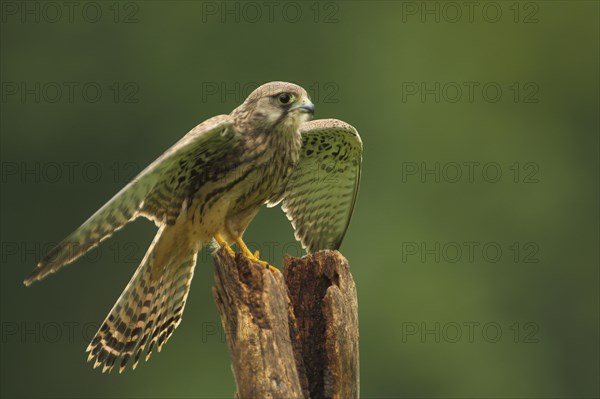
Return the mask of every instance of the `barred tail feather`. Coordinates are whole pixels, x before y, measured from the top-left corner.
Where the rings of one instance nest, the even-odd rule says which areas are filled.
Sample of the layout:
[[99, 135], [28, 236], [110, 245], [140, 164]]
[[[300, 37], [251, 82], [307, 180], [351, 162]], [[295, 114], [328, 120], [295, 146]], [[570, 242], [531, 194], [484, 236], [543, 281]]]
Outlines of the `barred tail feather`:
[[194, 255], [178, 267], [171, 269], [169, 274], [163, 277], [161, 293], [159, 300], [153, 305], [150, 314], [150, 321], [136, 350], [133, 367], [136, 367], [142, 354], [146, 352], [145, 361], [149, 360], [155, 347], [160, 352], [163, 346], [170, 337], [175, 329], [180, 324], [191, 281], [196, 260], [196, 255]]
[[102, 372], [111, 371], [115, 365], [119, 363], [119, 372], [123, 372], [133, 356], [133, 368], [136, 367], [141, 354], [145, 351], [147, 361], [157, 343], [159, 352], [180, 322], [187, 298], [196, 262], [196, 250], [190, 246], [185, 246], [181, 249], [169, 248], [175, 252], [165, 265], [156, 264], [156, 259], [166, 259], [157, 255], [157, 251], [167, 250], [160, 243], [164, 227], [161, 227], [138, 269], [107, 317], [87, 349], [89, 353], [88, 361], [95, 359], [94, 368], [102, 366]]

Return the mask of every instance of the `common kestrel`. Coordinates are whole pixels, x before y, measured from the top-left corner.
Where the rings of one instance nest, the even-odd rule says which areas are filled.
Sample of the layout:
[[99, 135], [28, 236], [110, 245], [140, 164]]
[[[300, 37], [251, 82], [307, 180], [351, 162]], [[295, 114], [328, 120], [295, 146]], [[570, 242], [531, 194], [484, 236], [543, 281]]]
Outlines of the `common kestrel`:
[[74, 261], [129, 222], [140, 216], [153, 220], [159, 229], [140, 265], [88, 347], [89, 360], [95, 359], [94, 368], [102, 365], [102, 371], [111, 371], [117, 361], [122, 373], [131, 357], [135, 368], [142, 352], [149, 358], [155, 346], [160, 350], [181, 320], [199, 250], [214, 240], [231, 251], [230, 244], [236, 243], [244, 255], [270, 268], [246, 247], [242, 239], [243, 233], [262, 205], [274, 206], [280, 203], [295, 230], [295, 236], [308, 252], [339, 248], [349, 223], [358, 192], [362, 158], [362, 142], [355, 128], [334, 118], [307, 122], [314, 112], [314, 107], [304, 89], [292, 83], [272, 82], [255, 89], [243, 103], [228, 115], [215, 116], [198, 125], [143, 171], [44, 258], [24, 282], [28, 286]]

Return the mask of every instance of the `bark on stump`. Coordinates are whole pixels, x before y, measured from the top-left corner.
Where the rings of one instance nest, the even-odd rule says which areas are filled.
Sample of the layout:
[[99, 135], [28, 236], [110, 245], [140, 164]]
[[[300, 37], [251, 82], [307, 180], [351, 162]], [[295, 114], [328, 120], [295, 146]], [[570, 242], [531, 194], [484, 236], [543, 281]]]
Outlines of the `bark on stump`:
[[240, 254], [234, 257], [221, 248], [214, 256], [215, 266], [215, 284], [213, 292], [226, 335], [232, 361], [232, 368], [237, 388], [236, 398], [298, 398], [307, 399], [330, 398], [350, 399], [359, 397], [358, 323], [356, 290], [346, 259], [337, 251], [323, 251], [300, 258], [286, 257], [284, 274], [272, 272], [261, 267]]

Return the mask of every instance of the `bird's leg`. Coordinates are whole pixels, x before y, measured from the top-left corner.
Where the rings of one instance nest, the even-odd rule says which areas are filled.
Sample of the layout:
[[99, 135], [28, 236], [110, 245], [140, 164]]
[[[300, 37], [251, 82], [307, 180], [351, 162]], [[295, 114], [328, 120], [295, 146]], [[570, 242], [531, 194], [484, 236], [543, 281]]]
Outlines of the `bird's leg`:
[[279, 272], [278, 269], [268, 264], [268, 262], [260, 260], [258, 256], [259, 256], [259, 250], [254, 253], [251, 252], [244, 242], [241, 237], [235, 238], [236, 243], [241, 250], [244, 255], [251, 260], [260, 264], [266, 268], [274, 272]]
[[226, 250], [231, 256], [235, 256], [235, 253], [229, 245], [224, 239], [220, 233], [216, 233], [214, 236], [214, 238], [221, 247], [226, 249]]
[[241, 238], [241, 237], [235, 240], [236, 243], [239, 247], [244, 255], [249, 258], [256, 261], [259, 257], [255, 254], [257, 253], [252, 253]]

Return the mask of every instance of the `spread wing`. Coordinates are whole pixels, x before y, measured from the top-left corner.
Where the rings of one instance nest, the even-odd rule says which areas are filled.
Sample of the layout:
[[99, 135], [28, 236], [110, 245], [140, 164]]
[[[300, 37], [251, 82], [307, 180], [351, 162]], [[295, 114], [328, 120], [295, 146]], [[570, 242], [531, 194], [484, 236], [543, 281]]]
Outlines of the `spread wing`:
[[333, 119], [309, 121], [301, 126], [302, 140], [302, 150], [299, 162], [282, 194], [267, 206], [273, 206], [282, 201], [282, 208], [293, 225], [296, 237], [308, 252], [314, 252], [323, 249], [338, 249], [348, 227], [356, 200], [360, 181], [362, 158], [362, 142], [356, 129], [347, 123]]
[[24, 282], [27, 286], [72, 262], [96, 246], [130, 221], [140, 216], [144, 216], [160, 224], [167, 222], [181, 207], [181, 203], [177, 207], [174, 201], [179, 200], [172, 195], [175, 188], [180, 184], [181, 174], [188, 168], [202, 162], [211, 156], [227, 150], [234, 136], [234, 131], [231, 119], [228, 115], [219, 115], [205, 121], [194, 128], [155, 161], [146, 168], [132, 181], [128, 184], [78, 228], [47, 254]]

